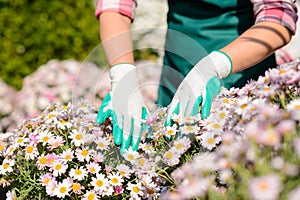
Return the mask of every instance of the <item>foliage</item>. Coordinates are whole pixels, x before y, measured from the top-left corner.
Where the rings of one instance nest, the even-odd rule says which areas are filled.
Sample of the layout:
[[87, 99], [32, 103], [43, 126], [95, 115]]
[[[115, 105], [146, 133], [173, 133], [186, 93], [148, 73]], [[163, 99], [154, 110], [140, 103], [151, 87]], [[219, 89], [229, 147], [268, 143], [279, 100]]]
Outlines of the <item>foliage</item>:
[[1, 52], [0, 57], [1, 68], [0, 73], [1, 78], [6, 82], [20, 90], [22, 83], [22, 79], [37, 69], [37, 68], [51, 59], [70, 59], [83, 60], [88, 54], [99, 42], [99, 26], [97, 20], [94, 15], [95, 8], [92, 0], [83, 0], [73, 1], [69, 0], [61, 1], [57, 0], [47, 1], [13, 0], [0, 0], [0, 11], [1, 15], [0, 22], [0, 36], [1, 40], [0, 45]]

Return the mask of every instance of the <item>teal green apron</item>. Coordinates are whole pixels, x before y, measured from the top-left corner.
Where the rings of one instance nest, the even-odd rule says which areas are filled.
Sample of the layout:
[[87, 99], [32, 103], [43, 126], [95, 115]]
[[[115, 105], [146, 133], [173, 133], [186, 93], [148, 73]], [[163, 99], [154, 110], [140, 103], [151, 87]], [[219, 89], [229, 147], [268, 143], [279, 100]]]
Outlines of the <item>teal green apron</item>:
[[[177, 88], [184, 77], [193, 67], [198, 61], [212, 51], [220, 49], [230, 43], [250, 27], [254, 24], [253, 9], [252, 3], [248, 0], [168, 0], [169, 8], [167, 19], [168, 29], [165, 46], [165, 54], [164, 59], [158, 92], [157, 104], [161, 106], [166, 106], [170, 103]], [[233, 87], [241, 87], [245, 85], [248, 80], [252, 79], [256, 80], [260, 75], [264, 75], [265, 71], [271, 67], [276, 67], [275, 55], [273, 54], [260, 63], [248, 69], [231, 75], [223, 80], [224, 87], [228, 88]], [[248, 54], [245, 50], [244, 54]]]

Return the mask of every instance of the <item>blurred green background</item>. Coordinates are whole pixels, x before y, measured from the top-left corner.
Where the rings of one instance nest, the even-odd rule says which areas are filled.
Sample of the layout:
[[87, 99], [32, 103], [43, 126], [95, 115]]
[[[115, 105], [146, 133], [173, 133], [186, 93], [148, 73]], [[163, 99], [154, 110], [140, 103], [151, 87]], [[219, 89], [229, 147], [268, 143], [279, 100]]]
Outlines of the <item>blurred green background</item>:
[[100, 42], [99, 33], [99, 23], [94, 15], [95, 9], [95, 2], [91, 0], [38, 0], [0, 0], [0, 76], [4, 81], [18, 89], [22, 87], [22, 79], [36, 70], [40, 66], [47, 63], [50, 59], [75, 59], [79, 61], [84, 60], [87, 56]]

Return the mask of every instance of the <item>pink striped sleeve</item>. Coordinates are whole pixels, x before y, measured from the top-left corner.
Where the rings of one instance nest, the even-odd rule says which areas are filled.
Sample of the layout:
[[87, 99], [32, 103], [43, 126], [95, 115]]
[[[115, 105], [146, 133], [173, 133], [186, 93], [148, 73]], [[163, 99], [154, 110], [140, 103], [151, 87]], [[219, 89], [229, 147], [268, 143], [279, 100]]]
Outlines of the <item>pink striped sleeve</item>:
[[137, 4], [136, 0], [98, 0], [97, 3], [95, 14], [98, 20], [100, 14], [106, 11], [112, 11], [120, 13], [128, 17], [132, 20], [134, 19], [134, 14]]
[[255, 17], [256, 22], [267, 21], [273, 22], [281, 24], [286, 27], [291, 31], [291, 33], [295, 34], [296, 30], [296, 23], [298, 18], [297, 13], [296, 0], [251, 0], [253, 4], [254, 15]]

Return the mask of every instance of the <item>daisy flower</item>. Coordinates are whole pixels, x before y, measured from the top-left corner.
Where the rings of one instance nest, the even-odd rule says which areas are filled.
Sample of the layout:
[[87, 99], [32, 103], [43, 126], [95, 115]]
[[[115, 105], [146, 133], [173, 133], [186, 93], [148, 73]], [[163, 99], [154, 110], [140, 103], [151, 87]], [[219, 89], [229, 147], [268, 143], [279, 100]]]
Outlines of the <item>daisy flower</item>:
[[109, 180], [102, 174], [96, 174], [96, 177], [92, 177], [92, 181], [91, 184], [94, 188], [95, 191], [103, 192], [103, 191], [107, 190], [107, 189], [109, 186]]
[[16, 146], [12, 145], [11, 145], [6, 149], [5, 156], [12, 156], [13, 155], [15, 150], [16, 150]]
[[98, 164], [94, 162], [92, 162], [86, 165], [86, 167], [88, 172], [92, 174], [96, 174], [97, 173], [101, 170], [101, 166]]
[[47, 165], [47, 160], [48, 162], [47, 158], [48, 157], [44, 155], [44, 153], [38, 157], [37, 160], [36, 164], [38, 169], [40, 170], [44, 169]]
[[186, 137], [181, 137], [183, 138], [179, 138], [174, 141], [173, 147], [175, 148], [176, 152], [180, 153], [178, 154], [182, 154], [190, 147], [191, 141]]
[[57, 187], [57, 183], [54, 178], [53, 180], [49, 182], [45, 189], [46, 189], [46, 193], [51, 197], [52, 197], [56, 194], [54, 194], [55, 188]]
[[56, 117], [59, 113], [56, 111], [51, 111], [53, 112], [49, 112], [46, 117], [45, 122], [46, 123], [48, 124], [55, 123], [58, 121], [57, 117]]
[[255, 200], [261, 200], [265, 199], [272, 200], [278, 199], [279, 194], [281, 190], [281, 188], [280, 177], [276, 174], [272, 174], [268, 175], [254, 178], [253, 177], [250, 181], [249, 188], [250, 196]]
[[35, 144], [31, 143], [29, 143], [25, 148], [25, 159], [27, 160], [31, 160], [35, 159], [38, 154], [39, 154]]
[[221, 137], [220, 136], [215, 134], [212, 132], [206, 131], [208, 132], [204, 132], [200, 137], [202, 146], [207, 149], [210, 150], [212, 150], [215, 146], [216, 148], [216, 145], [220, 143], [221, 139]]
[[200, 128], [196, 125], [192, 125], [189, 124], [185, 125], [184, 125], [180, 127], [180, 132], [182, 135], [193, 134], [197, 134]]
[[76, 180], [80, 180], [79, 181], [84, 179], [87, 175], [87, 173], [86, 168], [85, 170], [83, 166], [79, 166], [81, 167], [75, 169], [73, 168], [71, 169], [69, 173], [70, 177], [71, 177]]
[[0, 142], [0, 155], [3, 155], [6, 150], [7, 143], [5, 143], [1, 141]]
[[286, 107], [286, 108], [291, 114], [293, 119], [298, 120], [300, 120], [300, 99], [294, 99], [296, 100], [292, 100]]
[[40, 179], [42, 187], [43, 186], [47, 186], [50, 182], [54, 180], [54, 177], [49, 173], [45, 173], [47, 174], [42, 174]]
[[177, 132], [177, 126], [175, 123], [172, 127], [170, 126], [166, 126], [165, 131], [165, 135], [169, 137], [174, 136]]
[[172, 148], [170, 149], [166, 152], [164, 153], [163, 157], [166, 162], [169, 166], [173, 166], [179, 163], [179, 159], [180, 155], [177, 152], [175, 148]]
[[110, 183], [112, 186], [117, 186], [122, 185], [123, 181], [124, 181], [121, 175], [117, 172], [115, 173], [113, 173], [109, 174], [108, 179], [109, 177]]
[[193, 124], [197, 121], [195, 120], [198, 120], [198, 115], [194, 116], [185, 117], [183, 121], [183, 124], [188, 125]]
[[126, 178], [129, 178], [132, 172], [132, 171], [127, 165], [121, 164], [116, 167], [116, 168], [121, 175], [122, 176]]
[[53, 137], [49, 140], [49, 145], [51, 145], [47, 148], [50, 150], [56, 149], [57, 148], [63, 145], [64, 141], [63, 137], [58, 135], [59, 136]]
[[47, 166], [50, 167], [51, 167], [54, 162], [59, 158], [58, 155], [54, 154], [56, 153], [50, 153], [52, 154], [48, 154], [47, 157]]
[[110, 144], [110, 140], [109, 142], [106, 138], [100, 137], [98, 138], [97, 138], [95, 142], [97, 146], [96, 148], [100, 150], [106, 150]]
[[43, 146], [44, 146], [48, 143], [50, 139], [54, 137], [54, 136], [51, 132], [47, 131], [41, 131], [43, 132], [39, 133], [38, 138], [38, 142], [42, 142]]
[[91, 191], [87, 191], [84, 195], [82, 199], [83, 200], [98, 200], [99, 198], [96, 192], [92, 190]]
[[129, 150], [125, 150], [123, 155], [124, 159], [132, 163], [135, 162], [136, 162], [137, 158], [139, 158], [139, 156], [140, 156], [138, 152], [132, 150], [132, 148], [127, 149]]
[[4, 175], [8, 172], [12, 172], [13, 170], [12, 166], [13, 167], [15, 163], [15, 161], [11, 159], [5, 158], [0, 166], [0, 174], [3, 175]]
[[85, 130], [82, 130], [84, 129], [80, 127], [80, 129], [79, 130], [75, 129], [74, 128], [69, 136], [69, 139], [70, 137], [72, 143], [76, 146], [78, 147], [83, 144], [84, 140], [83, 142], [84, 134], [86, 134]]
[[245, 109], [246, 109], [248, 105], [251, 100], [249, 97], [242, 97], [244, 98], [240, 98], [237, 104], [235, 109], [235, 113], [238, 113], [236, 114], [241, 115]]
[[154, 152], [154, 147], [149, 143], [142, 143], [139, 145], [139, 149], [143, 150], [144, 152], [149, 154]]
[[71, 189], [71, 185], [67, 179], [65, 179], [60, 183], [58, 183], [54, 190], [54, 196], [57, 196], [59, 198], [63, 198], [70, 195], [69, 193]]
[[57, 128], [64, 130], [67, 128], [71, 128], [72, 127], [72, 123], [69, 122], [64, 120], [65, 119], [59, 119], [56, 123]]
[[68, 168], [68, 165], [63, 163], [61, 160], [56, 160], [56, 162], [55, 160], [50, 168], [51, 171], [53, 171], [53, 176], [56, 177], [61, 175], [65, 173]]
[[20, 146], [25, 146], [26, 145], [26, 141], [27, 143], [29, 139], [24, 137], [18, 137], [15, 142], [17, 144], [15, 145], [19, 147]]
[[144, 189], [140, 182], [136, 184], [133, 184], [129, 182], [127, 187], [126, 188], [129, 192], [130, 190], [130, 194], [131, 198], [136, 199], [140, 199], [141, 197], [142, 195], [143, 197], [143, 192], [142, 190]]
[[93, 161], [97, 163], [100, 163], [104, 161], [104, 156], [101, 152], [93, 151], [92, 150], [91, 154]]
[[68, 162], [72, 160], [73, 158], [73, 152], [70, 148], [64, 151], [63, 152], [60, 157], [62, 160], [63, 158], [63, 161], [67, 163]]
[[72, 191], [76, 194], [82, 194], [82, 190], [84, 190], [84, 187], [79, 183], [72, 183], [72, 188], [71, 186]]
[[77, 158], [80, 162], [84, 162], [86, 159], [87, 163], [90, 159], [90, 153], [88, 149], [86, 148], [78, 149], [80, 148], [76, 149], [75, 154]]

